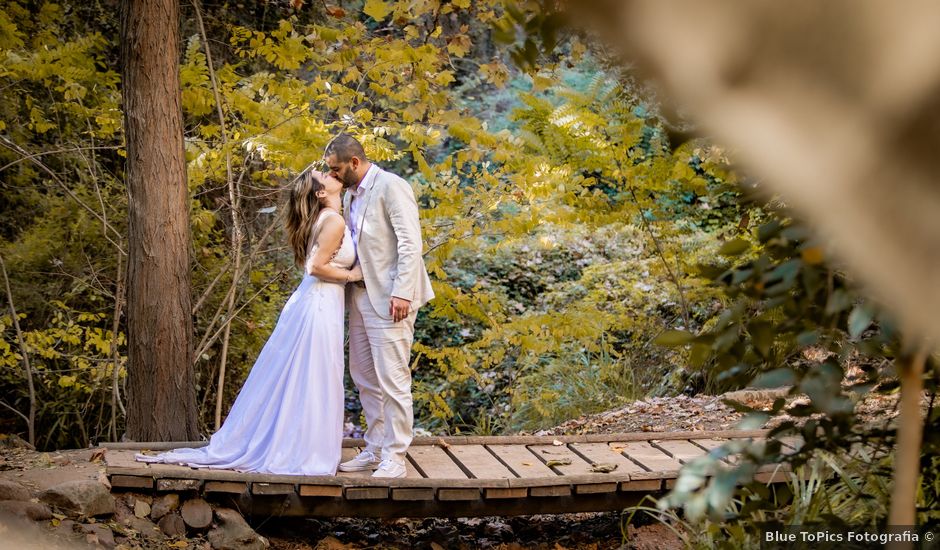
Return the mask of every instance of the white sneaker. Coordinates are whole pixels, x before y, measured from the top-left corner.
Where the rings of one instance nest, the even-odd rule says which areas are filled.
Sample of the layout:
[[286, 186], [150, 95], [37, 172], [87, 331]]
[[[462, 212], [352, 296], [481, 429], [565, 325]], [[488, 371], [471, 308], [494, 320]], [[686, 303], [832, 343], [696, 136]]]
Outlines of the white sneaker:
[[378, 469], [371, 476], [375, 478], [401, 478], [406, 477], [406, 469], [404, 464], [395, 461], [391, 459], [385, 459], [380, 463]]
[[372, 451], [364, 450], [351, 460], [339, 464], [338, 469], [343, 472], [356, 472], [376, 469], [380, 463], [380, 459]]

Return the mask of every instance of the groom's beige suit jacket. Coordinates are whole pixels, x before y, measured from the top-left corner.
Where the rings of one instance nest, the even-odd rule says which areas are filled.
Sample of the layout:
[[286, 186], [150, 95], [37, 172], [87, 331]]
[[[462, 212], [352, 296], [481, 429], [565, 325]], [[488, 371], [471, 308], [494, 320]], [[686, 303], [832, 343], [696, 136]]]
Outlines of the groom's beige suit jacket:
[[360, 184], [364, 193], [355, 200], [364, 202], [357, 206], [359, 220], [352, 220], [350, 211], [351, 191], [345, 194], [343, 203], [347, 226], [357, 222], [358, 230], [355, 237], [358, 260], [362, 268], [364, 281], [369, 300], [378, 315], [385, 319], [390, 319], [389, 309], [392, 296], [411, 301], [410, 307], [413, 312], [432, 299], [434, 295], [422, 256], [422, 241], [417, 202], [410, 184], [400, 177], [374, 165]]

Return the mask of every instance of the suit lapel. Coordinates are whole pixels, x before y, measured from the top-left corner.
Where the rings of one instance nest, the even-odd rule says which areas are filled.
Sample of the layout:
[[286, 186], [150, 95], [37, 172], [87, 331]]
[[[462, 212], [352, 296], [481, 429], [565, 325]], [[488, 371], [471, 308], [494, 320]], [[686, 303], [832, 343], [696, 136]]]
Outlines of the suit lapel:
[[348, 190], [344, 193], [343, 200], [343, 214], [344, 220], [348, 227], [350, 220], [350, 212], [351, 194]]
[[358, 224], [357, 226], [359, 229], [356, 234], [356, 244], [358, 246], [363, 230], [367, 212], [372, 196], [376, 180], [379, 174], [380, 169], [375, 165], [373, 165], [376, 169], [372, 176], [371, 184], [359, 199], [362, 203], [360, 207]]

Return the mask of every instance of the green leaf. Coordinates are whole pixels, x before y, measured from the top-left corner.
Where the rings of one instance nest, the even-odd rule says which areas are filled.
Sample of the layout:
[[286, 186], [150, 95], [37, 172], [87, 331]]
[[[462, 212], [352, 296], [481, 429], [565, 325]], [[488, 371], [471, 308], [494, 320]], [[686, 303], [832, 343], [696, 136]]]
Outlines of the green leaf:
[[367, 0], [363, 8], [363, 12], [377, 21], [383, 21], [393, 9], [389, 4], [389, 3], [383, 0]]
[[783, 367], [759, 374], [751, 384], [757, 388], [774, 388], [782, 386], [788, 386], [794, 384], [796, 379], [794, 371], [788, 367]]
[[734, 239], [723, 244], [718, 251], [719, 254], [726, 256], [736, 256], [741, 254], [748, 250], [751, 246], [749, 242], [743, 239]]
[[814, 345], [819, 341], [819, 334], [817, 330], [811, 330], [802, 332], [798, 335], [796, 339], [798, 346], [802, 347], [806, 347]]
[[848, 327], [849, 333], [852, 338], [858, 338], [871, 324], [874, 318], [874, 311], [864, 303], [855, 307], [849, 315], [848, 322]]
[[667, 330], [660, 334], [654, 341], [654, 343], [661, 346], [670, 347], [680, 346], [690, 342], [696, 337], [688, 331], [674, 330]]
[[779, 220], [775, 219], [761, 226], [758, 230], [758, 238], [761, 243], [765, 243], [770, 239], [775, 236], [781, 231], [782, 225]]
[[711, 346], [700, 343], [697, 343], [692, 346], [689, 358], [689, 362], [692, 367], [701, 368], [705, 363], [711, 354]]
[[763, 357], [767, 357], [770, 353], [774, 340], [775, 333], [773, 325], [767, 322], [761, 321], [756, 321], [748, 324], [748, 331], [751, 336], [753, 346]]
[[843, 289], [836, 289], [829, 297], [826, 304], [825, 313], [829, 315], [845, 310], [852, 304], [852, 297]]
[[750, 412], [735, 425], [735, 428], [739, 430], [749, 430], [760, 429], [769, 418], [769, 414], [762, 412]]

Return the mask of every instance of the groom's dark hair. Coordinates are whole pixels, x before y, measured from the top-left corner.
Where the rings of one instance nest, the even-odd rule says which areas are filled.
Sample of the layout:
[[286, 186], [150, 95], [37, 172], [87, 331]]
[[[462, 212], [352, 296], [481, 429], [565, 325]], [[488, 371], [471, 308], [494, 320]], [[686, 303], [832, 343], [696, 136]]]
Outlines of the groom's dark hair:
[[368, 161], [363, 147], [360, 142], [349, 134], [341, 133], [331, 140], [327, 145], [325, 149], [324, 156], [328, 156], [335, 155], [338, 161], [345, 163], [350, 161], [351, 157], [357, 157], [364, 161]]

